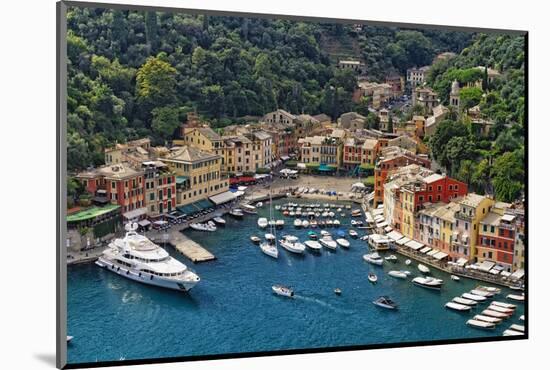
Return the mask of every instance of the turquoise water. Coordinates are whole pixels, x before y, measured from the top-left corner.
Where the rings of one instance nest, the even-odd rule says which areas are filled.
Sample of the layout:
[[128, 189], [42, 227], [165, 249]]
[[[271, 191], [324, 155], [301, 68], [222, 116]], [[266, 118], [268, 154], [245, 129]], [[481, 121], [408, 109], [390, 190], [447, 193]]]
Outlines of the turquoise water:
[[[398, 255], [399, 262], [376, 266], [365, 263], [361, 256], [367, 252], [366, 242], [352, 238], [350, 250], [339, 248], [335, 253], [325, 249], [317, 254], [308, 251], [302, 256], [291, 254], [280, 247], [278, 261], [265, 255], [249, 241], [250, 234], [264, 235], [256, 225], [257, 218], [269, 212], [265, 206], [257, 217], [248, 215], [241, 221], [226, 217], [227, 226], [214, 233], [186, 231], [186, 235], [202, 244], [217, 256], [217, 260], [195, 265], [169, 247], [168, 251], [198, 273], [202, 280], [189, 294], [151, 287], [133, 282], [91, 264], [68, 267], [68, 334], [75, 337], [68, 347], [68, 363], [156, 358], [182, 356], [372, 344], [498, 336], [513, 323], [521, 323], [519, 319], [524, 309], [521, 303], [512, 318], [501, 323], [495, 330], [485, 331], [467, 326], [465, 321], [488, 306], [488, 302], [468, 313], [454, 312], [443, 307], [448, 300], [479, 285], [476, 281], [465, 279], [459, 282], [450, 281], [448, 274], [433, 270], [433, 275], [445, 279], [444, 288], [439, 292], [415, 286], [410, 282], [389, 277], [387, 271], [395, 269], [407, 269], [417, 275], [416, 263], [405, 266], [405, 258]], [[399, 310], [389, 312], [370, 303], [380, 295], [388, 295], [399, 304]], [[271, 286], [276, 283], [290, 285], [296, 290], [296, 299], [290, 299], [272, 295]], [[278, 235], [287, 232], [306, 240], [308, 230], [296, 230], [287, 217], [286, 226]], [[370, 284], [367, 279], [368, 271], [374, 271], [379, 277], [377, 285]], [[504, 302], [509, 290], [504, 290], [496, 299]], [[337, 286], [343, 291], [340, 297], [332, 292]], [[340, 220], [349, 226], [348, 217]], [[281, 214], [274, 210], [277, 217], [282, 218]], [[360, 235], [365, 231], [357, 229]]]

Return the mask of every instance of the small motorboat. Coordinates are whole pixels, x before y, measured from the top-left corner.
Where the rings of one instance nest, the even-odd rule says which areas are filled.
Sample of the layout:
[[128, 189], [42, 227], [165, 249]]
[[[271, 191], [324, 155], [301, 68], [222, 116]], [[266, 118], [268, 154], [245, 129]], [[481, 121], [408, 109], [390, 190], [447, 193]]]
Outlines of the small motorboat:
[[495, 294], [488, 292], [476, 289], [474, 289], [469, 292], [472, 294], [473, 294], [486, 297], [491, 297]]
[[318, 235], [313, 231], [308, 231], [308, 237], [311, 239], [316, 240], [318, 237]]
[[460, 296], [463, 298], [464, 298], [476, 301], [477, 302], [483, 302], [487, 300], [487, 298], [482, 296], [480, 296], [473, 294], [469, 293], [465, 293]]
[[451, 280], [456, 281], [460, 281], [460, 277], [459, 277], [455, 275], [452, 275], [450, 276]]
[[355, 230], [351, 229], [348, 232], [348, 234], [351, 236], [349, 237], [356, 238], [358, 237], [358, 233]]
[[226, 222], [222, 217], [218, 216], [216, 217], [214, 217], [213, 220], [215, 223], [221, 226], [225, 226]]
[[[283, 207], [281, 205], [277, 205], [273, 208], [275, 208], [275, 210], [281, 210]], [[284, 207], [285, 209], [287, 208], [285, 207]]]
[[70, 343], [74, 337], [69, 335], [67, 335], [66, 339], [67, 343]]
[[482, 314], [486, 316], [494, 317], [504, 319], [508, 318], [510, 316], [507, 314], [503, 313], [492, 310], [487, 309], [483, 311], [482, 310]]
[[418, 267], [419, 271], [420, 271], [425, 274], [429, 274], [430, 273], [430, 269], [426, 266], [422, 264], [418, 264]]
[[477, 290], [488, 292], [494, 294], [492, 295], [499, 294], [500, 294], [501, 290], [501, 289], [497, 287], [485, 286], [480, 285], [475, 288]]
[[217, 230], [216, 225], [215, 227], [213, 223], [211, 224], [195, 223], [191, 223], [189, 226], [194, 230], [199, 231], [203, 231], [212, 232]]
[[278, 228], [283, 228], [285, 223], [284, 220], [280, 219], [282, 220], [276, 220], [275, 225]]
[[525, 326], [523, 325], [516, 324], [512, 324], [509, 329], [517, 331], [523, 333], [525, 332]]
[[349, 241], [343, 238], [339, 238], [335, 240], [340, 246], [345, 248], [349, 248], [350, 244]]
[[335, 219], [333, 222], [333, 226], [336, 226], [334, 227], [340, 226], [341, 223], [340, 222], [338, 219]]
[[455, 297], [451, 300], [454, 302], [465, 305], [473, 306], [477, 305], [477, 302], [473, 300], [460, 297]]
[[294, 227], [299, 228], [302, 226], [302, 221], [299, 219], [295, 219], [293, 225], [294, 223]]
[[508, 315], [512, 315], [514, 313], [514, 309], [506, 308], [498, 306], [492, 305], [491, 305], [487, 308], [490, 310], [503, 313]]
[[389, 271], [388, 274], [389, 275], [393, 277], [402, 279], [406, 279], [408, 275], [402, 271], [401, 271], [391, 270], [393, 271]]
[[382, 296], [380, 297], [374, 301], [372, 303], [377, 306], [388, 309], [397, 309], [397, 304], [388, 297], [386, 296]]
[[521, 284], [515, 284], [517, 285], [512, 285], [508, 287], [509, 289], [514, 290], [524, 290], [524, 286]]
[[385, 260], [391, 262], [397, 262], [397, 257], [395, 255], [391, 255], [386, 257], [385, 256]]
[[253, 206], [249, 204], [245, 204], [241, 205], [243, 213], [244, 212], [250, 214], [257, 214], [257, 212], [256, 207]]
[[381, 266], [382, 265], [384, 260], [383, 259], [377, 252], [372, 253], [363, 255], [363, 259], [367, 262], [373, 264]]
[[278, 249], [276, 245], [268, 241], [269, 242], [264, 242], [260, 244], [260, 247], [263, 253], [269, 256], [274, 258], [278, 258]]
[[524, 321], [525, 320], [525, 316], [523, 315], [522, 315], [518, 318], [522, 321]]
[[318, 242], [314, 240], [309, 240], [304, 242], [304, 244], [310, 249], [314, 251], [319, 251], [322, 249], [322, 245]]
[[307, 220], [303, 220], [302, 223], [302, 227], [304, 228], [308, 228], [309, 226], [309, 221]]
[[293, 289], [290, 288], [282, 285], [273, 285], [272, 288], [272, 290], [275, 294], [286, 297], [292, 297], [294, 296], [294, 292]]
[[351, 211], [351, 216], [354, 217], [360, 217], [361, 215], [361, 210], [357, 209], [355, 209]]
[[407, 276], [411, 275], [411, 272], [407, 270], [401, 270], [401, 272], [405, 274]]
[[254, 235], [250, 237], [250, 240], [254, 243], [260, 243], [261, 239], [257, 236], [254, 236]]
[[284, 211], [283, 212], [284, 217], [285, 216], [289, 216], [289, 212], [290, 211], [286, 210]]
[[492, 305], [501, 307], [505, 308], [514, 309], [517, 307], [516, 305], [503, 302], [496, 301], [492, 301], [491, 304]]
[[502, 322], [502, 319], [488, 316], [480, 315], [475, 315], [474, 318], [476, 320], [487, 322], [495, 324]]
[[260, 208], [263, 207], [263, 202], [257, 202], [255, 205], [256, 208]]
[[244, 215], [244, 214], [242, 210], [237, 208], [238, 209], [233, 209], [228, 213], [233, 217], [238, 219], [242, 219]]
[[445, 305], [445, 307], [451, 309], [464, 312], [464, 311], [468, 311], [471, 310], [472, 307], [468, 305], [465, 305], [454, 302], [447, 302]]
[[266, 228], [268, 226], [268, 222], [267, 218], [262, 217], [258, 219], [257, 223], [260, 228]]
[[319, 240], [322, 245], [332, 250], [336, 250], [338, 245], [330, 236], [324, 236]]
[[483, 321], [473, 319], [469, 319], [466, 324], [477, 328], [486, 329], [494, 329], [496, 324]]
[[503, 336], [520, 336], [525, 334], [522, 332], [517, 331], [509, 329], [505, 329], [503, 333]]
[[329, 236], [331, 235], [330, 232], [329, 232], [325, 230], [321, 230], [320, 232], [321, 236]]
[[316, 220], [312, 220], [311, 222], [310, 220], [310, 226], [311, 228], [315, 228], [319, 225], [318, 224]]
[[376, 283], [378, 279], [377, 275], [373, 273], [369, 273], [368, 275], [368, 279], [372, 284]]
[[336, 288], [335, 287], [334, 292], [336, 295], [341, 295], [342, 293], [341, 289], [340, 288]]
[[362, 226], [363, 224], [364, 223], [360, 220], [351, 220], [351, 225], [354, 226]]
[[276, 239], [275, 235], [271, 233], [266, 233], [264, 236], [267, 241], [272, 242]]
[[523, 302], [525, 298], [524, 295], [509, 294], [505, 298], [513, 300]]
[[416, 277], [412, 280], [415, 285], [430, 289], [439, 290], [440, 290], [443, 284], [443, 282], [441, 279], [437, 279], [432, 277]]
[[409, 265], [413, 262], [409, 259], [407, 259], [405, 262], [406, 265]]

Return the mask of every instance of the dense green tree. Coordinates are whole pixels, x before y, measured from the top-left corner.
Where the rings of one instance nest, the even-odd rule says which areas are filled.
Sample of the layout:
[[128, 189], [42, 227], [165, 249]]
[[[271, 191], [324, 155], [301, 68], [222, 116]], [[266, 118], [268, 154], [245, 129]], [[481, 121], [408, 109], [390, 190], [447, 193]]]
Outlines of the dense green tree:
[[465, 87], [460, 90], [460, 105], [463, 111], [464, 110], [471, 108], [479, 104], [482, 98], [483, 92], [480, 88], [474, 87]]
[[175, 99], [176, 71], [170, 64], [156, 57], [149, 57], [145, 64], [141, 66], [137, 72], [136, 85], [136, 91], [139, 102], [150, 108], [162, 106], [173, 103]]
[[513, 152], [507, 152], [496, 159], [491, 172], [493, 179], [495, 194], [497, 200], [509, 202], [513, 201], [521, 195], [524, 184], [524, 166], [523, 159], [524, 155], [523, 150], [518, 150]]
[[180, 111], [179, 109], [171, 106], [164, 107], [158, 107], [152, 110], [152, 123], [151, 127], [155, 137], [159, 138], [159, 144], [165, 144], [165, 142], [173, 138], [174, 133], [181, 123], [179, 119]]

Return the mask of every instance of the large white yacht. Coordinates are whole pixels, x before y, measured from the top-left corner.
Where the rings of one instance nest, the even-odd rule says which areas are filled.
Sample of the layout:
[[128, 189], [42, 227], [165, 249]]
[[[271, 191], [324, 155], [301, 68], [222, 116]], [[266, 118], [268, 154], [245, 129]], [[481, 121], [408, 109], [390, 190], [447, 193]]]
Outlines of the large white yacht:
[[146, 237], [137, 233], [136, 231], [138, 227], [137, 223], [132, 222], [125, 225], [126, 233], [124, 238], [115, 239], [103, 253], [96, 262], [97, 265], [126, 278], [146, 284], [182, 291], [188, 291], [196, 285], [200, 280], [199, 276], [188, 269], [186, 265], [170, 256], [165, 250], [151, 241]]

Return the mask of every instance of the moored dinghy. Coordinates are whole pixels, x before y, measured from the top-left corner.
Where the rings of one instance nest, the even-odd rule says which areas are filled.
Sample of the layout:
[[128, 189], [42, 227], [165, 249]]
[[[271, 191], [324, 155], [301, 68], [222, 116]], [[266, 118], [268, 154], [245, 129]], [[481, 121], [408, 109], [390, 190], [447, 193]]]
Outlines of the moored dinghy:
[[266, 228], [268, 226], [268, 222], [267, 218], [262, 217], [257, 220], [258, 227], [259, 226], [261, 228]]
[[477, 302], [483, 302], [487, 300], [487, 298], [482, 296], [480, 296], [473, 294], [469, 293], [465, 293], [461, 295], [463, 296], [461, 297], [468, 299], [473, 300]]
[[386, 296], [382, 296], [377, 299], [378, 300], [373, 301], [373, 304], [380, 307], [390, 309], [395, 309], [397, 308], [397, 304], [388, 297]]
[[450, 276], [451, 280], [456, 281], [460, 281], [460, 277], [459, 277], [455, 275], [452, 275]]
[[477, 305], [477, 302], [473, 300], [460, 297], [454, 297], [452, 300], [453, 302], [465, 305], [473, 306]]
[[377, 275], [373, 273], [369, 273], [368, 275], [368, 279], [372, 284], [376, 283], [378, 279]]
[[324, 236], [324, 237], [320, 239], [320, 243], [324, 246], [332, 250], [336, 250], [338, 244], [329, 236]]
[[399, 271], [391, 270], [393, 271], [389, 271], [388, 274], [389, 275], [393, 277], [402, 279], [406, 279], [408, 275], [404, 272], [403, 271]]
[[260, 243], [261, 239], [257, 236], [252, 235], [250, 238], [250, 240], [254, 243]]
[[396, 256], [392, 254], [392, 255], [385, 257], [385, 260], [391, 262], [397, 262], [397, 258]]
[[348, 234], [351, 236], [349, 237], [356, 238], [358, 237], [358, 233], [355, 230], [351, 229], [348, 232]]
[[322, 249], [322, 245], [317, 241], [313, 240], [308, 240], [303, 243], [308, 247], [308, 248], [314, 251], [319, 251]]
[[476, 320], [483, 321], [495, 324], [502, 322], [502, 319], [488, 316], [480, 315], [475, 315], [474, 318]]
[[505, 297], [508, 299], [509, 299], [522, 302], [524, 301], [524, 295], [509, 294]]
[[419, 271], [420, 271], [425, 274], [429, 274], [430, 273], [430, 269], [426, 266], [422, 264], [418, 264], [418, 267]]
[[472, 319], [471, 319], [467, 321], [468, 326], [469, 325], [477, 328], [488, 329], [493, 329], [495, 328], [495, 324], [483, 321]]
[[446, 308], [448, 308], [459, 311], [467, 311], [471, 310], [472, 307], [470, 306], [454, 302], [447, 302], [445, 305]]
[[343, 238], [339, 238], [335, 240], [340, 246], [345, 248], [349, 248], [350, 244], [350, 242]]

